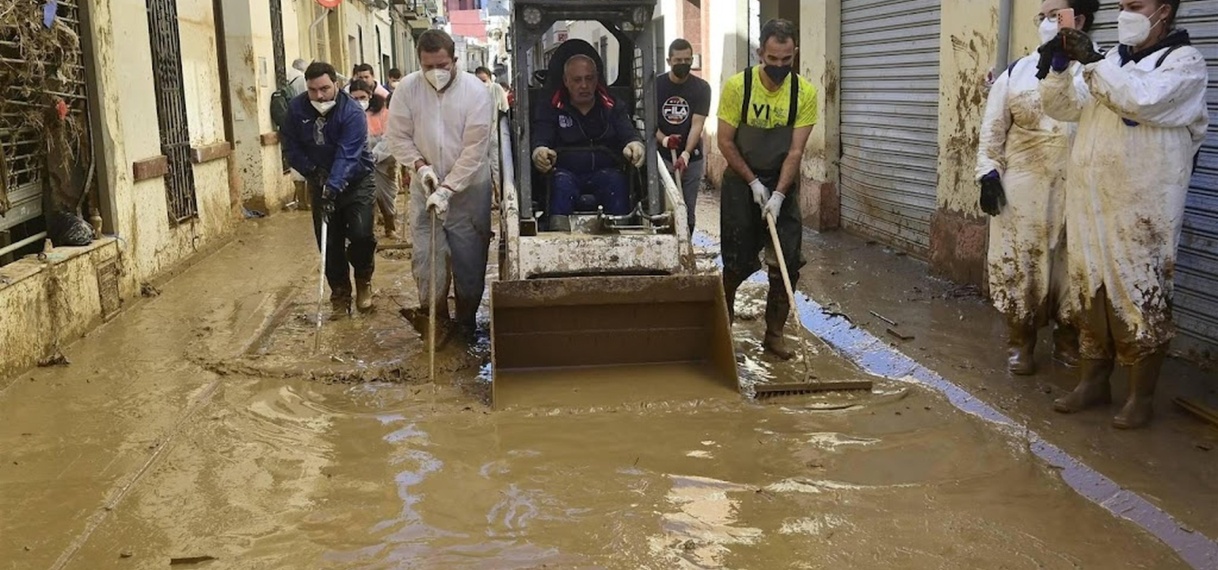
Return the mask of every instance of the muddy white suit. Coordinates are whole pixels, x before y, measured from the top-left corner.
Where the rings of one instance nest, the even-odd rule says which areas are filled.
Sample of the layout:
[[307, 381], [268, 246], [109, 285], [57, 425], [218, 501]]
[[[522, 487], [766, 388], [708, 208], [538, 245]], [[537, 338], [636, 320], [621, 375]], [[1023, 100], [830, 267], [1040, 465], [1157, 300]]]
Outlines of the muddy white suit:
[[1127, 48], [1109, 51], [1103, 59], [1084, 66], [1084, 86], [1077, 85], [1069, 74], [1050, 73], [1039, 85], [1046, 112], [1055, 119], [1080, 122], [1067, 174], [1066, 213], [1069, 231], [1068, 264], [1071, 291], [1080, 301], [1081, 382], [1075, 392], [1055, 403], [1058, 411], [1069, 412], [1110, 399], [1108, 380], [1114, 360], [1132, 366], [1130, 400], [1113, 422], [1119, 427], [1137, 427], [1149, 421], [1150, 405], [1167, 344], [1174, 334], [1170, 305], [1175, 261], [1194, 158], [1204, 138], [1208, 122], [1206, 103], [1207, 64], [1199, 50], [1187, 45], [1187, 33], [1179, 29], [1159, 44], [1175, 38], [1176, 47], [1156, 47], [1129, 60]]
[[[448, 275], [451, 270], [456, 296], [456, 320], [471, 329], [484, 291], [491, 227], [491, 175], [488, 146], [491, 136], [492, 100], [487, 87], [472, 74], [455, 71], [449, 85], [441, 91], [434, 89], [420, 72], [411, 73], [401, 81], [390, 103], [390, 115], [385, 137], [394, 156], [400, 164], [412, 166], [422, 158], [432, 167], [441, 184], [453, 190], [446, 215], [436, 236], [436, 260], [441, 266], [437, 273], [442, 282], [437, 284], [440, 315], [447, 315]], [[419, 291], [421, 306], [429, 306], [431, 286], [431, 213], [426, 207], [428, 195], [420, 176], [412, 176], [409, 209], [413, 244], [412, 271]]]
[[[1075, 125], [1048, 117], [1042, 107], [1036, 74], [1039, 55], [1035, 53], [1017, 61], [999, 76], [991, 88], [980, 131], [976, 175], [978, 180], [994, 171], [1000, 176], [1007, 203], [1000, 213], [989, 220], [988, 270], [990, 290], [994, 305], [1007, 319], [1013, 372], [1030, 374], [1034, 369], [1032, 355], [1037, 329], [1051, 319], [1056, 320], [1055, 341], [1057, 357], [1071, 365], [1075, 359], [1076, 338], [1072, 327], [1064, 326], [1067, 310], [1062, 303], [1067, 300], [1065, 195], [1066, 169]], [[1076, 65], [1064, 78], [1072, 77], [1081, 86], [1081, 66]]]

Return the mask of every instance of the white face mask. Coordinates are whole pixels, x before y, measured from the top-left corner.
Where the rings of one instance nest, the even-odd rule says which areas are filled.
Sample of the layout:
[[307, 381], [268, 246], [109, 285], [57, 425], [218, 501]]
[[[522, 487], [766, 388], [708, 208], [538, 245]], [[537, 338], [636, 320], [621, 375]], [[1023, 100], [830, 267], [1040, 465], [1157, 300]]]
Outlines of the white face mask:
[[[1118, 36], [1120, 44], [1128, 46], [1136, 46], [1141, 44], [1149, 38], [1151, 32], [1162, 20], [1152, 25], [1150, 18], [1139, 13], [1127, 11], [1121, 11], [1118, 17]], [[1157, 9], [1152, 15], [1159, 13]]]
[[311, 101], [312, 106], [323, 116], [327, 114], [336, 104], [335, 100], [320, 102], [322, 101]]
[[1053, 18], [1046, 18], [1039, 26], [1038, 31], [1040, 36], [1040, 40], [1042, 45], [1054, 39], [1059, 32], [1058, 24]]
[[425, 72], [425, 77], [432, 86], [438, 91], [442, 89], [448, 85], [451, 79], [451, 73], [449, 70], [441, 69], [432, 69]]
[[362, 109], [366, 111], [369, 107], [370, 105], [370, 101], [366, 100], [359, 100], [358, 103], [361, 108]]

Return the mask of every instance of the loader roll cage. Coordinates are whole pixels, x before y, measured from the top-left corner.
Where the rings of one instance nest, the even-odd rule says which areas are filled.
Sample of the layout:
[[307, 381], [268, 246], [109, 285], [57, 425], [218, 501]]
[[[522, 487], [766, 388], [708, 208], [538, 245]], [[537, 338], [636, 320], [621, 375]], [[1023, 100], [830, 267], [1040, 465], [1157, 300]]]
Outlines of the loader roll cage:
[[[549, 105], [554, 94], [561, 87], [564, 65], [571, 56], [578, 54], [587, 55], [597, 63], [601, 82], [613, 97], [624, 102], [646, 146], [645, 163], [636, 177], [628, 171], [632, 181], [632, 203], [638, 219], [630, 225], [643, 224], [665, 213], [665, 195], [656, 169], [663, 167], [658, 162], [654, 134], [656, 128], [655, 97], [656, 61], [652, 22], [657, 0], [603, 0], [594, 3], [587, 0], [516, 0], [513, 7], [511, 45], [513, 64], [512, 82], [517, 98], [510, 126], [515, 167], [514, 175], [521, 235], [537, 235], [539, 216], [549, 209], [546, 177], [532, 167], [532, 141], [531, 122], [540, 105]], [[554, 51], [546, 70], [531, 71], [532, 54], [553, 24], [562, 21], [597, 21], [617, 39], [619, 46], [619, 73], [612, 83], [606, 81], [604, 62], [598, 50], [583, 40], [567, 40]], [[504, 171], [504, 177], [514, 174]]]

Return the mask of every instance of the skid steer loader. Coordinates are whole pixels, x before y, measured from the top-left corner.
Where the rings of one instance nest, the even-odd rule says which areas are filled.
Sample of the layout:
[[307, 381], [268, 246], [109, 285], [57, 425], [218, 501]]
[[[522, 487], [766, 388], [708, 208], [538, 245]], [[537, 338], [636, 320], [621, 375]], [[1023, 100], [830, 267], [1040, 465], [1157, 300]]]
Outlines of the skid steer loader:
[[[516, 103], [510, 119], [500, 119], [501, 182], [499, 277], [490, 290], [493, 397], [494, 407], [597, 404], [726, 395], [738, 390], [738, 376], [720, 275], [697, 273], [683, 199], [657, 153], [655, 141], [655, 55], [652, 21], [656, 0], [520, 0], [514, 1], [510, 45]], [[560, 216], [548, 214], [549, 176], [534, 169], [531, 159], [531, 121], [540, 105], [549, 105], [561, 84], [565, 61], [577, 53], [594, 58], [610, 94], [627, 105], [648, 148], [643, 168], [621, 165], [630, 180], [633, 211], [621, 216], [607, 215], [591, 195], [581, 196], [574, 215]], [[615, 80], [606, 81], [601, 53], [608, 46], [604, 40], [598, 50], [582, 40], [570, 39], [550, 51], [547, 69], [531, 70], [535, 51], [548, 48], [542, 41], [554, 22], [599, 21], [617, 39], [620, 72]]]

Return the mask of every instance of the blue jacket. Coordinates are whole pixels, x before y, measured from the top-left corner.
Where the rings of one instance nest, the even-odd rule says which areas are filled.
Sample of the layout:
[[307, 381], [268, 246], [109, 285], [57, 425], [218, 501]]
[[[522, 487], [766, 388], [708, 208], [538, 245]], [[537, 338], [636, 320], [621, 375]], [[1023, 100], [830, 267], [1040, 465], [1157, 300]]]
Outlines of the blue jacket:
[[[341, 193], [353, 182], [357, 182], [373, 172], [374, 164], [371, 154], [367, 148], [367, 119], [365, 113], [345, 92], [339, 91], [336, 96], [336, 105], [323, 118], [312, 106], [307, 93], [303, 93], [292, 99], [289, 105], [288, 113], [280, 132], [281, 141], [290, 166], [305, 177], [309, 176], [319, 167], [331, 173], [326, 185]], [[315, 140], [315, 132], [319, 122], [321, 126], [321, 141]]]
[[539, 105], [539, 111], [532, 125], [533, 148], [543, 146], [559, 151], [566, 147], [604, 146], [614, 153], [613, 157], [604, 152], [559, 152], [557, 166], [564, 170], [581, 173], [590, 173], [600, 169], [617, 167], [622, 159], [622, 152], [628, 143], [642, 140], [631, 119], [622, 101], [612, 97], [604, 90], [599, 90], [593, 107], [586, 116], [570, 105], [564, 89], [560, 89], [549, 103]]

